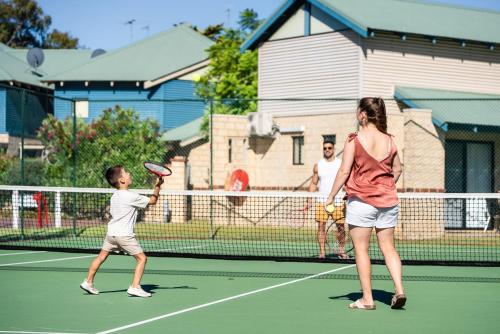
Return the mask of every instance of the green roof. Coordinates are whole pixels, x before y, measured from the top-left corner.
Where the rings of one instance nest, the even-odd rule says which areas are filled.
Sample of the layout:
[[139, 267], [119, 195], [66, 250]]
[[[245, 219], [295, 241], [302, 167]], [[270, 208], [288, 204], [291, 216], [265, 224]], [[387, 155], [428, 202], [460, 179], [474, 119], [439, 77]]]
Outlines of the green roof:
[[174, 128], [163, 133], [161, 140], [169, 142], [172, 141], [181, 141], [188, 140], [201, 135], [200, 128], [204, 117], [200, 117], [181, 126]]
[[208, 58], [207, 50], [214, 42], [185, 25], [180, 25], [171, 29], [122, 48], [104, 54], [96, 57], [84, 64], [48, 77], [47, 81], [140, 81], [153, 80], [176, 71], [203, 61]]
[[403, 87], [397, 86], [395, 92], [395, 97], [403, 100], [404, 103], [413, 108], [431, 109], [434, 123], [445, 130], [452, 128], [477, 131], [478, 127], [485, 130], [492, 129], [496, 131], [500, 130], [500, 95], [474, 93], [410, 87]]
[[27, 63], [26, 56], [29, 50], [27, 49], [17, 49], [11, 48], [0, 42], [0, 81], [14, 81], [49, 88], [49, 85], [42, 82], [47, 76], [62, 70], [66, 70], [90, 60], [91, 50], [79, 49], [55, 49], [43, 50], [45, 56], [43, 64], [35, 70]]
[[[368, 37], [370, 29], [448, 38], [489, 43], [500, 43], [500, 12], [468, 8], [420, 1], [400, 0], [306, 0], [341, 22], [364, 37]], [[298, 0], [288, 0], [270, 17], [260, 27], [242, 46], [243, 50], [255, 47], [272, 32], [276, 30], [283, 21], [280, 17], [289, 9], [294, 11]]]
[[[43, 52], [45, 56], [44, 61], [38, 70], [46, 76], [61, 72], [82, 64], [89, 61], [91, 57], [92, 50], [88, 49], [44, 49]], [[27, 49], [11, 49], [10, 53], [26, 63], [26, 56], [29, 50]]]
[[438, 37], [445, 37], [477, 41], [500, 43], [500, 12], [481, 10], [455, 6], [418, 1], [386, 0], [318, 0], [320, 2], [344, 15], [362, 27], [368, 29], [383, 30], [419, 34]]
[[35, 73], [27, 63], [25, 60], [24, 62], [6, 50], [6, 48], [0, 48], [0, 81], [11, 81], [20, 82], [37, 86], [48, 88], [47, 85], [40, 82], [40, 76]]

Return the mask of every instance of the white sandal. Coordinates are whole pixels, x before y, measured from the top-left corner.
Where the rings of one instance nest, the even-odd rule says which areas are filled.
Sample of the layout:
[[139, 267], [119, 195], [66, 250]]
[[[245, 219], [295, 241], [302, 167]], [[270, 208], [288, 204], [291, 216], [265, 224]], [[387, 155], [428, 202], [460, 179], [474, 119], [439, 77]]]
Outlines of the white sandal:
[[354, 302], [348, 305], [350, 306], [347, 306], [351, 309], [369, 310], [374, 310], [376, 309], [376, 305], [375, 304], [369, 305], [365, 305], [361, 303], [360, 299], [359, 299]]

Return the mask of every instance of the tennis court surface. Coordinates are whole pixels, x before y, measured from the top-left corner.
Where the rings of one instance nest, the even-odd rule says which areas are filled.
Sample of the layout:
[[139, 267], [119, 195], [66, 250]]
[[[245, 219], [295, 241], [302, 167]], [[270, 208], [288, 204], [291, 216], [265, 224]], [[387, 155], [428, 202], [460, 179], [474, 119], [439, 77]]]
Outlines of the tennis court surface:
[[464, 267], [404, 266], [405, 284], [409, 299], [405, 310], [394, 311], [388, 306], [392, 292], [391, 282], [384, 266], [375, 265], [373, 285], [377, 307], [375, 312], [349, 310], [346, 305], [360, 296], [355, 268], [351, 264], [301, 263], [266, 261], [241, 261], [150, 257], [142, 285], [154, 295], [148, 299], [128, 297], [126, 291], [131, 279], [134, 262], [133, 258], [126, 256], [111, 256], [97, 275], [96, 285], [102, 292], [95, 297], [78, 289], [93, 255], [49, 252], [38, 252], [3, 250], [0, 254], [2, 307], [0, 313], [0, 331], [14, 333], [254, 333], [297, 333], [325, 331], [385, 333], [443, 333], [493, 333], [499, 328], [498, 301], [500, 297], [500, 267]]
[[361, 296], [352, 252], [348, 260], [339, 259], [335, 224], [329, 224], [329, 255], [326, 260], [318, 261], [317, 226], [314, 220], [314, 210], [300, 211], [309, 203], [314, 208], [317, 198], [314, 194], [292, 193], [238, 193], [182, 191], [161, 193], [159, 205], [141, 213], [136, 228], [137, 237], [145, 250], [150, 256], [142, 282], [144, 289], [153, 293], [153, 297], [145, 299], [129, 297], [126, 292], [131, 280], [135, 260], [129, 256], [111, 255], [98, 272], [95, 283], [101, 295], [88, 295], [79, 288], [92, 259], [101, 246], [109, 216], [109, 199], [112, 189], [37, 188], [0, 186], [0, 265], [2, 305], [0, 309], [0, 333], [303, 333], [307, 332], [422, 333], [492, 333], [499, 329], [498, 304], [500, 297], [500, 236], [495, 218], [499, 212], [499, 194], [401, 194], [401, 211], [396, 236], [396, 244], [404, 263], [404, 281], [408, 302], [404, 310], [391, 310], [389, 305], [393, 292], [392, 283], [373, 239], [370, 255], [374, 261], [373, 286], [377, 308], [374, 312], [348, 310], [347, 305]]

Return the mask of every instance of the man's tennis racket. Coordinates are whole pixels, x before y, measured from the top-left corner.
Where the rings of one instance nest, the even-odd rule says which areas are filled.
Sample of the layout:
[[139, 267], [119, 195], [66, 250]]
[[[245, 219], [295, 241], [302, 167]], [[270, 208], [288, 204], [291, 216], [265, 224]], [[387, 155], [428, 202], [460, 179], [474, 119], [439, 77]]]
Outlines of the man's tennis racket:
[[303, 227], [305, 225], [306, 219], [306, 214], [307, 208], [301, 208], [299, 209], [294, 209], [289, 212], [289, 215], [287, 221], [287, 225], [292, 228], [298, 229]]
[[147, 170], [156, 175], [160, 177], [168, 176], [172, 174], [172, 173], [171, 169], [161, 164], [153, 162], [147, 161], [148, 162], [144, 162], [144, 166]]
[[332, 216], [332, 220], [327, 227], [326, 232], [326, 242], [331, 252], [332, 252], [340, 259], [349, 259], [351, 256], [350, 252], [353, 250], [354, 246], [350, 237], [348, 230], [348, 226], [345, 222], [345, 209], [342, 210], [341, 213], [337, 211], [338, 209], [334, 204], [330, 204], [325, 207], [325, 211], [326, 211]]

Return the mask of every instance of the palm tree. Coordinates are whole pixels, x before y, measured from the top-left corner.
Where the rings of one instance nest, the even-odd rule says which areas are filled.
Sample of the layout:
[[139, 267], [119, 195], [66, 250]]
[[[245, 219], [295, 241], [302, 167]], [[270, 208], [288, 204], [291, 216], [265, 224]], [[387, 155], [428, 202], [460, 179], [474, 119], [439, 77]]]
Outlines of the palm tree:
[[240, 25], [241, 30], [248, 33], [252, 33], [259, 26], [261, 22], [262, 21], [258, 19], [258, 13], [252, 9], [246, 9], [240, 12], [238, 24]]

